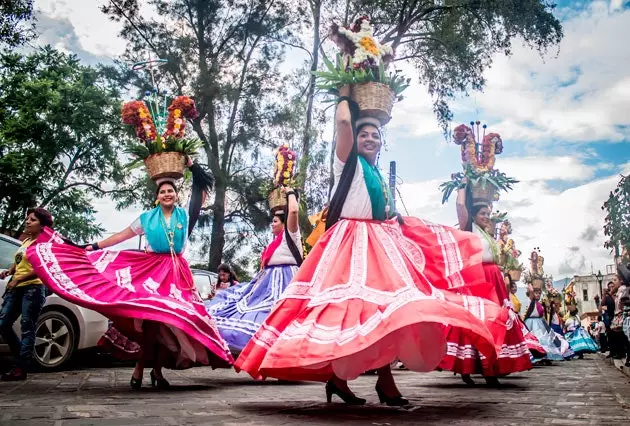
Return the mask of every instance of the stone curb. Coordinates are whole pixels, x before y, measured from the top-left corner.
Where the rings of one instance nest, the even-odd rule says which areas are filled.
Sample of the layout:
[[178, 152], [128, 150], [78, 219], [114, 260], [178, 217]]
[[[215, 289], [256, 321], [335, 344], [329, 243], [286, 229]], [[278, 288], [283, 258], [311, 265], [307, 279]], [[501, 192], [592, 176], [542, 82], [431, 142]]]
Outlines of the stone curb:
[[625, 367], [625, 360], [614, 359], [610, 358], [606, 358], [606, 354], [604, 353], [598, 352], [598, 354], [606, 363], [611, 365], [615, 367], [616, 370], [620, 371], [625, 375], [629, 377], [630, 377], [630, 369], [629, 367]]

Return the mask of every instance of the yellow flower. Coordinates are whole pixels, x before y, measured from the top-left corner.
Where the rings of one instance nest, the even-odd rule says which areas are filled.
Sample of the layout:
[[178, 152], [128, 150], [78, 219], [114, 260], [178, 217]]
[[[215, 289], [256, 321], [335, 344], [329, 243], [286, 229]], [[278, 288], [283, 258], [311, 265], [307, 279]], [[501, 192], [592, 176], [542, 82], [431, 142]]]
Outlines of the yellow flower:
[[371, 54], [375, 56], [379, 56], [379, 51], [372, 37], [366, 36], [362, 38], [361, 38], [359, 42], [360, 46], [365, 50]]
[[289, 178], [290, 176], [290, 171], [285, 171], [283, 174], [283, 175], [285, 178]]
[[181, 110], [179, 109], [175, 109], [173, 112], [174, 117], [180, 117], [181, 115]]

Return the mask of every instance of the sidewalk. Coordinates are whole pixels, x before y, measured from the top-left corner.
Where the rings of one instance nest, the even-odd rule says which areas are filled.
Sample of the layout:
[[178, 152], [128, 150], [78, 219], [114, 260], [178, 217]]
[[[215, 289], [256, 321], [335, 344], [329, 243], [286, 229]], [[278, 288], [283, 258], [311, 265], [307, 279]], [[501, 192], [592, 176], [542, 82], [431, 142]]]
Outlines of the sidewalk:
[[606, 358], [607, 354], [608, 353], [604, 353], [598, 352], [598, 355], [607, 363], [615, 367], [615, 369], [619, 370], [620, 371], [627, 376], [630, 377], [630, 369], [629, 367], [625, 367], [625, 360], [614, 359], [610, 358]]

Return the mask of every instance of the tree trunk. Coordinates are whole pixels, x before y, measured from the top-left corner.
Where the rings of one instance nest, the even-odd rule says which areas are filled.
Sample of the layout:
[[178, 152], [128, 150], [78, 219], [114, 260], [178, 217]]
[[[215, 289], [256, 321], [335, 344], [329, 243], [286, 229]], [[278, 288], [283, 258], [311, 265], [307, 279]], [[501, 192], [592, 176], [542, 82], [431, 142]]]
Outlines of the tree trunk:
[[223, 176], [215, 176], [215, 201], [212, 207], [213, 214], [210, 246], [208, 267], [210, 271], [216, 271], [222, 260], [222, 255], [225, 242], [225, 232], [224, 228], [225, 222], [225, 209], [226, 183]]
[[297, 184], [303, 189], [306, 180], [306, 176], [310, 162], [311, 134], [316, 78], [313, 72], [317, 71], [318, 67], [319, 57], [320, 31], [321, 5], [322, 0], [311, 0], [310, 3], [313, 16], [313, 34], [312, 57], [312, 62], [310, 70], [309, 87], [307, 94], [307, 105], [305, 125], [302, 141], [302, 157], [300, 167], [300, 177]]

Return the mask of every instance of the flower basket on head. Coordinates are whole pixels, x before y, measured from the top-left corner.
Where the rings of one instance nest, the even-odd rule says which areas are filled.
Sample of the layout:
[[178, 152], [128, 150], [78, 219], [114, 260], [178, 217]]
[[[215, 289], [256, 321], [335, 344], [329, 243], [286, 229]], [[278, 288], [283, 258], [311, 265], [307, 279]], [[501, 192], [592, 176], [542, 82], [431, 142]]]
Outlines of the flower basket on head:
[[176, 96], [168, 108], [165, 107], [167, 98], [166, 92], [162, 92], [163, 102], [159, 97], [157, 90], [146, 92], [145, 97], [149, 105], [143, 101], [138, 100], [125, 103], [122, 109], [122, 118], [124, 123], [135, 127], [135, 133], [140, 142], [129, 145], [125, 152], [132, 154], [135, 158], [127, 167], [132, 168], [145, 164], [149, 175], [152, 180], [163, 178], [179, 179], [183, 177], [186, 164], [186, 156], [194, 156], [202, 146], [199, 140], [184, 137], [187, 119], [195, 119], [198, 115], [194, 102], [191, 98], [184, 96]]
[[409, 85], [410, 79], [403, 77], [398, 70], [391, 72], [385, 71], [395, 56], [391, 46], [384, 45], [374, 38], [372, 24], [367, 16], [361, 16], [350, 27], [344, 27], [334, 24], [331, 29], [330, 37], [337, 45], [341, 52], [337, 57], [336, 65], [323, 56], [326, 70], [313, 72], [318, 78], [318, 88], [337, 95], [341, 86], [352, 86], [351, 98], [358, 104], [362, 117], [368, 117], [377, 118], [383, 126], [391, 120], [391, 113], [394, 102], [402, 99], [401, 94]]
[[520, 270], [509, 270], [508, 273], [510, 277], [513, 281], [518, 281], [520, 280], [522, 275], [522, 271]]
[[273, 188], [268, 197], [269, 208], [272, 213], [278, 210], [282, 210], [287, 205], [287, 201], [286, 197], [282, 193], [280, 188]]
[[183, 178], [186, 167], [186, 159], [183, 153], [177, 152], [163, 152], [150, 155], [143, 160], [146, 167], [150, 179], [154, 181], [161, 178], [167, 178], [178, 179]]
[[296, 159], [296, 153], [290, 150], [287, 144], [277, 148], [274, 165], [274, 173], [273, 188], [268, 196], [269, 207], [272, 214], [279, 209], [283, 209], [287, 204], [287, 200], [281, 190], [281, 186], [294, 186], [294, 175]]
[[442, 203], [446, 203], [451, 194], [463, 183], [465, 177], [472, 190], [472, 196], [489, 202], [498, 201], [499, 197], [499, 191], [508, 191], [512, 189], [512, 184], [519, 182], [494, 168], [495, 160], [495, 155], [503, 153], [503, 144], [500, 135], [496, 133], [486, 133], [487, 126], [478, 121], [470, 123], [470, 127], [464, 124], [457, 126], [453, 131], [453, 140], [455, 144], [461, 146], [461, 155], [463, 172], [451, 174], [451, 180], [441, 184], [440, 188], [443, 193]]
[[493, 184], [487, 182], [483, 182], [485, 183], [471, 184], [471, 190], [472, 196], [474, 200], [478, 200], [477, 199], [486, 201], [490, 204], [496, 200], [498, 194], [497, 189]]
[[369, 117], [378, 119], [383, 126], [391, 120], [391, 113], [396, 95], [388, 85], [382, 83], [370, 82], [354, 85], [351, 98], [359, 105], [361, 117]]

